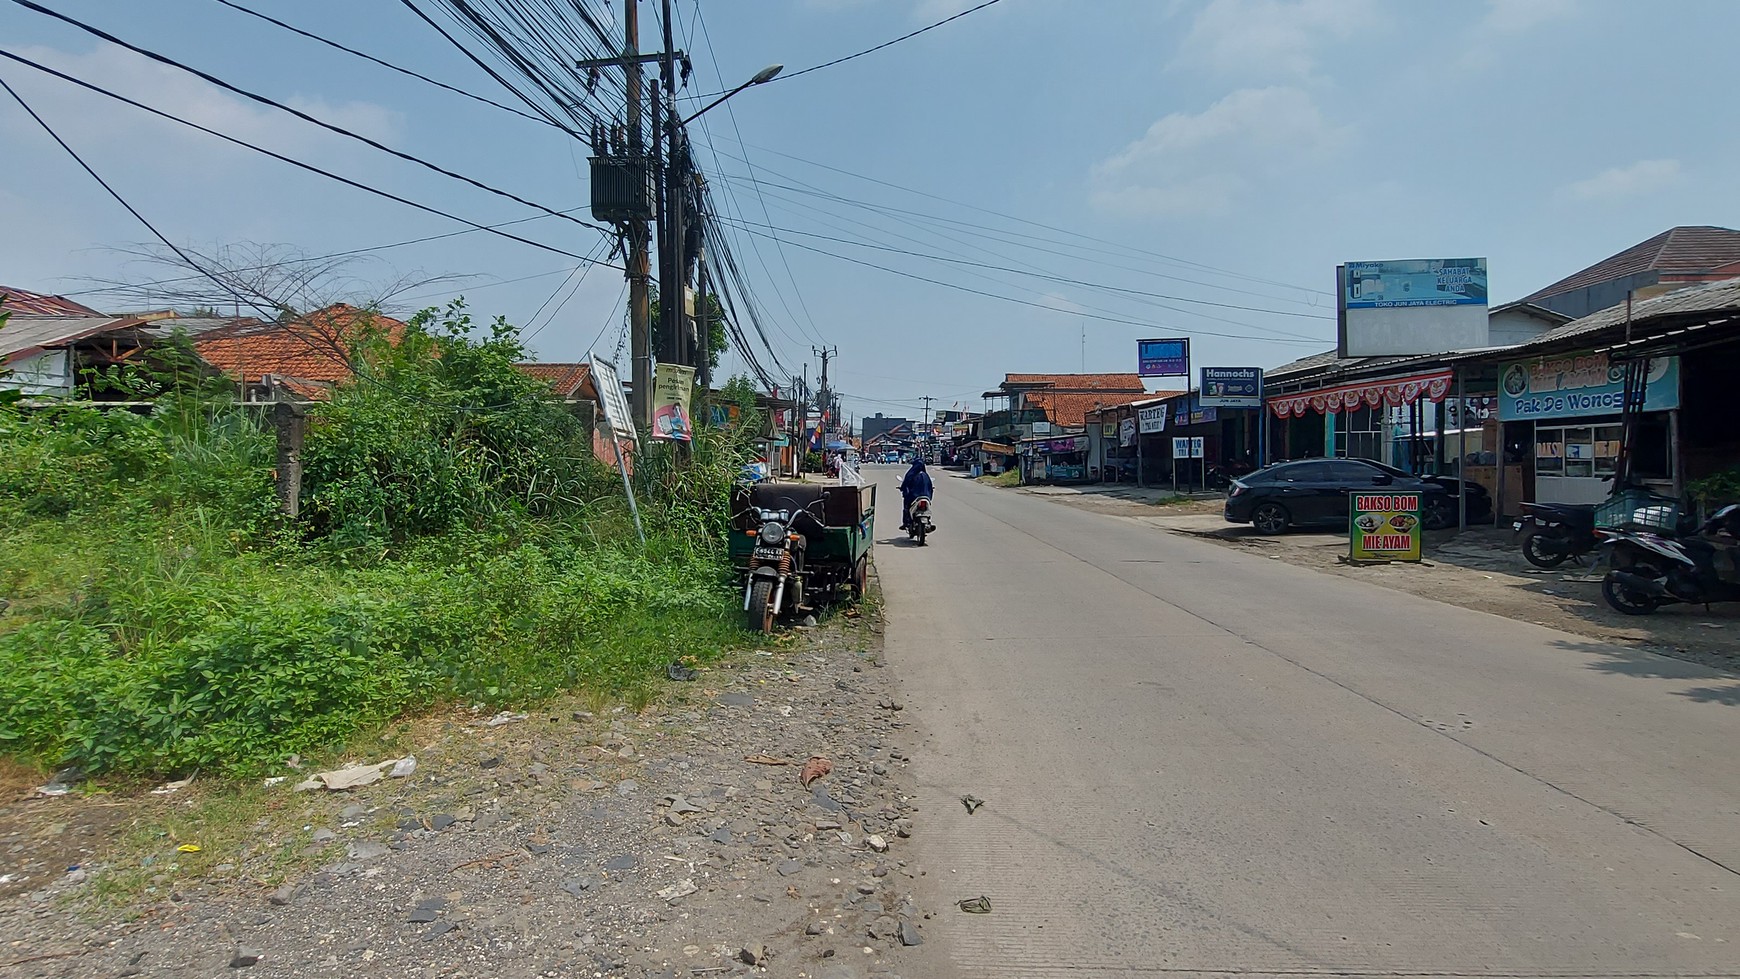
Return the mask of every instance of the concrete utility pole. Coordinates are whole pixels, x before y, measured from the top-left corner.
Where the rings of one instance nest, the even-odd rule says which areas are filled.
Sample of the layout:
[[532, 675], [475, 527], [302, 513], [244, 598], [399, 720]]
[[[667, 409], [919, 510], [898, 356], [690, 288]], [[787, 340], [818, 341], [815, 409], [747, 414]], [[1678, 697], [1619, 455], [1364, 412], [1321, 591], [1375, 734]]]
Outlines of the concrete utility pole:
[[828, 369], [830, 361], [838, 352], [837, 347], [829, 348], [818, 348], [812, 347], [812, 352], [820, 357], [821, 363], [820, 388], [818, 402], [818, 409], [825, 414], [832, 412], [833, 406], [833, 395], [828, 378]]
[[655, 125], [663, 125], [666, 163], [661, 181], [664, 210], [661, 222], [661, 334], [658, 350], [660, 360], [681, 363], [685, 361], [682, 337], [684, 320], [686, 264], [683, 254], [685, 239], [685, 151], [676, 103], [677, 98], [671, 0], [663, 0], [663, 55], [660, 68], [663, 91], [663, 119], [655, 119]]
[[[637, 217], [628, 222], [628, 268], [630, 312], [632, 404], [635, 426], [643, 432], [650, 431], [650, 409], [652, 390], [651, 331], [649, 289], [650, 274], [649, 263], [650, 228], [647, 219]], [[641, 119], [643, 91], [638, 45], [638, 0], [624, 0], [625, 39], [622, 65], [626, 78], [626, 106], [630, 155], [645, 160]]]
[[930, 405], [936, 398], [929, 396], [925, 396], [920, 399], [924, 402], [924, 424], [928, 429], [930, 422]]

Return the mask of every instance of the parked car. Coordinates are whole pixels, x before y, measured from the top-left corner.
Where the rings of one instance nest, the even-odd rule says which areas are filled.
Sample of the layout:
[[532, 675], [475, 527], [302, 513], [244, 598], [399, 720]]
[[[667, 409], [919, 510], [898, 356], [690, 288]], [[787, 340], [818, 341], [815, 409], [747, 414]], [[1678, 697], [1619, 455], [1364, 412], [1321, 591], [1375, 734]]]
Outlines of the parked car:
[[[1422, 494], [1422, 525], [1428, 529], [1440, 529], [1457, 524], [1457, 493], [1461, 480], [1451, 476], [1414, 476], [1393, 467], [1366, 459], [1309, 459], [1273, 465], [1231, 481], [1223, 512], [1227, 522], [1251, 524], [1261, 534], [1279, 534], [1291, 527], [1348, 527], [1351, 494], [1380, 488], [1395, 492], [1417, 492]], [[1490, 496], [1479, 484], [1468, 482], [1468, 518], [1475, 522], [1491, 514]]]

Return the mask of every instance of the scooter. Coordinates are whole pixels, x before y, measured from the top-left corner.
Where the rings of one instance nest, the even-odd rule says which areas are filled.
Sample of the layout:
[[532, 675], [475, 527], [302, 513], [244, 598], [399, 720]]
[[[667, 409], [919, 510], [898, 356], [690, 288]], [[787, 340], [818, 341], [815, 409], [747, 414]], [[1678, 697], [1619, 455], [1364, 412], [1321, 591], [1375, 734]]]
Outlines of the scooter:
[[1521, 545], [1522, 554], [1529, 563], [1544, 569], [1554, 568], [1571, 558], [1579, 558], [1595, 550], [1599, 543], [1595, 530], [1595, 507], [1591, 505], [1567, 504], [1523, 503], [1524, 515], [1514, 523], [1514, 530], [1524, 534]]
[[1740, 510], [1740, 506], [1730, 505], [1718, 510], [1694, 535], [1676, 539], [1641, 530], [1600, 530], [1605, 565], [1611, 569], [1602, 580], [1602, 596], [1612, 609], [1628, 615], [1647, 615], [1666, 605], [1682, 603], [1708, 605], [1718, 602], [1740, 602]]
[[920, 496], [914, 499], [909, 510], [907, 528], [909, 539], [916, 541], [918, 546], [925, 546], [927, 537], [935, 528], [930, 514], [931, 501], [929, 497]]

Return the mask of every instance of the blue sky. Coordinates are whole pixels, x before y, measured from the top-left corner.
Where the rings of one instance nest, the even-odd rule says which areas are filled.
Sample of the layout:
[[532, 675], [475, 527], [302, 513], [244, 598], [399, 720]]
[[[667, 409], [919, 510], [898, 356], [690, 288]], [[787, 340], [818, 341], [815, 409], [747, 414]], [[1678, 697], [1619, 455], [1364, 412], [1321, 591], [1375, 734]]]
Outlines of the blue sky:
[[[796, 372], [820, 344], [839, 347], [835, 378], [852, 412], [916, 413], [921, 395], [971, 405], [1006, 372], [1133, 370], [1136, 337], [1193, 335], [1197, 364], [1271, 366], [1332, 345], [1332, 269], [1340, 260], [1487, 255], [1495, 300], [1511, 299], [1675, 224], [1740, 225], [1740, 187], [1732, 178], [1740, 135], [1727, 116], [1721, 67], [1740, 28], [1740, 5], [1720, 0], [1643, 4], [1618, 0], [1468, 0], [1439, 4], [1339, 0], [1007, 0], [872, 56], [747, 91], [708, 115], [693, 134], [780, 361]], [[55, 0], [54, 8], [452, 169], [560, 210], [586, 203], [585, 149], [563, 134], [328, 50], [207, 0]], [[367, 196], [0, 61], [0, 73], [166, 235], [204, 247], [245, 240], [325, 253], [459, 230], [452, 222]], [[491, 224], [535, 213], [242, 100], [1, 1], [0, 46], [373, 185]], [[149, 235], [0, 95], [0, 282], [45, 291], [77, 291], [96, 278], [160, 278], [111, 250]], [[415, 272], [469, 276], [406, 296], [420, 306], [462, 291], [477, 312], [529, 324], [540, 356], [557, 361], [617, 349], [622, 276], [608, 267], [569, 277], [574, 261], [476, 233], [379, 253], [353, 270], [357, 291]], [[693, 54], [698, 96], [780, 61], [792, 71], [868, 47], [973, 5], [969, 0], [698, 0], [678, 0], [678, 43]], [[250, 6], [478, 93], [511, 99], [399, 3], [249, 0]], [[516, 227], [528, 236], [586, 255], [600, 236], [545, 217]], [[642, 5], [645, 36], [658, 30], [651, 2]]]

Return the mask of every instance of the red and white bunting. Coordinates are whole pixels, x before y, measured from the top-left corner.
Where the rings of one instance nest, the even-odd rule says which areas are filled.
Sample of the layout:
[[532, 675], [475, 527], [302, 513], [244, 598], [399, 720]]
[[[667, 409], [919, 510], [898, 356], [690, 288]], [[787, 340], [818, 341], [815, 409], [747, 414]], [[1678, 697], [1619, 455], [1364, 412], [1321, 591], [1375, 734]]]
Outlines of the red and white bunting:
[[1324, 390], [1269, 398], [1269, 408], [1278, 418], [1302, 417], [1308, 412], [1335, 414], [1365, 406], [1375, 408], [1384, 406], [1395, 407], [1413, 403], [1423, 398], [1433, 402], [1442, 402], [1448, 394], [1453, 380], [1453, 371], [1447, 370], [1435, 373], [1348, 385]]

